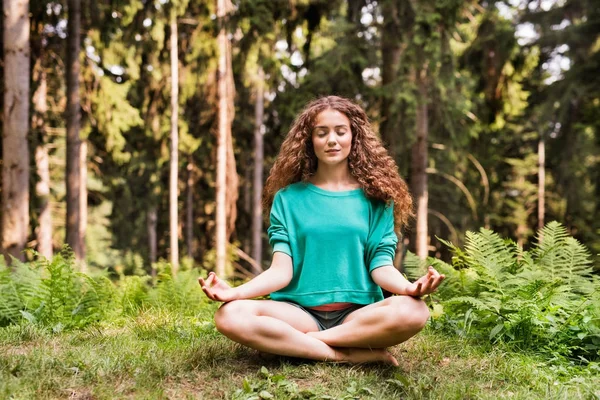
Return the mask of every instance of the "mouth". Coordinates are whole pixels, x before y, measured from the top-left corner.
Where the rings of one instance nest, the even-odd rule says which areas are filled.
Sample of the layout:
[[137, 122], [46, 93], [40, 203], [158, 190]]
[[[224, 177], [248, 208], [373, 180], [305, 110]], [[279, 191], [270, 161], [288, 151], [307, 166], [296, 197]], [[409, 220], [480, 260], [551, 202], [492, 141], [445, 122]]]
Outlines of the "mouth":
[[340, 151], [341, 150], [327, 150], [326, 153], [336, 153]]

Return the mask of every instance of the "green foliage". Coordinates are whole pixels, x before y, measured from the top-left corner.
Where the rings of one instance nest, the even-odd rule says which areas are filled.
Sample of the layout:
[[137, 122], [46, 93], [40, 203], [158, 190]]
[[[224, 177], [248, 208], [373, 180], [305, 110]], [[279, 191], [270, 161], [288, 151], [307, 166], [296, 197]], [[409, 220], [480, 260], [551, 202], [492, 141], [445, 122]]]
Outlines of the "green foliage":
[[208, 299], [200, 289], [197, 279], [202, 273], [195, 269], [180, 271], [175, 277], [171, 273], [170, 268], [158, 275], [158, 282], [155, 289], [150, 294], [150, 302], [157, 307], [188, 315], [197, 313], [202, 308], [206, 306]]
[[12, 271], [4, 265], [0, 265], [0, 326], [4, 326], [25, 320], [38, 325], [49, 328], [56, 332], [68, 328], [82, 327], [105, 318], [112, 308], [115, 289], [110, 281], [104, 277], [92, 277], [76, 272], [74, 268], [75, 264], [74, 256], [69, 249], [65, 248], [50, 261], [40, 256], [37, 262], [29, 264], [13, 261]]
[[350, 381], [345, 389], [345, 393], [335, 397], [320, 393], [316, 390], [311, 388], [300, 389], [297, 383], [292, 380], [287, 379], [285, 375], [281, 374], [273, 374], [263, 365], [259, 371], [259, 377], [255, 379], [244, 378], [241, 389], [237, 389], [232, 395], [232, 399], [237, 400], [298, 399], [331, 399], [335, 398], [340, 399], [375, 398], [375, 393], [371, 388], [361, 385], [355, 380]]
[[0, 327], [17, 324], [31, 324], [57, 332], [67, 329], [76, 329], [121, 315], [133, 316], [150, 309], [162, 309], [180, 315], [197, 316], [208, 302], [197, 282], [197, 277], [207, 272], [191, 269], [181, 271], [176, 277], [172, 276], [170, 265], [165, 263], [159, 265], [160, 273], [155, 287], [151, 287], [151, 277], [147, 275], [126, 275], [120, 274], [118, 282], [114, 283], [104, 276], [91, 276], [75, 271], [75, 261], [71, 251], [67, 247], [51, 260], [40, 257], [38, 261], [31, 263], [22, 263], [14, 259], [11, 268], [0, 262]]
[[[451, 330], [461, 335], [488, 339], [493, 342], [505, 341], [519, 348], [541, 351], [562, 356], [579, 357], [585, 360], [599, 359], [600, 353], [600, 279], [592, 274], [590, 255], [586, 248], [568, 234], [565, 227], [556, 222], [551, 222], [538, 232], [538, 241], [530, 251], [524, 251], [509, 240], [505, 240], [492, 231], [481, 229], [479, 233], [468, 232], [464, 250], [447, 243], [454, 254], [453, 261], [454, 271], [448, 269], [444, 264], [436, 263], [442, 272], [448, 275], [449, 284], [442, 285], [436, 298], [444, 307], [444, 315], [435, 321], [436, 326]], [[413, 278], [419, 275], [419, 267], [411, 256], [407, 270]], [[469, 270], [470, 278], [462, 279]]]

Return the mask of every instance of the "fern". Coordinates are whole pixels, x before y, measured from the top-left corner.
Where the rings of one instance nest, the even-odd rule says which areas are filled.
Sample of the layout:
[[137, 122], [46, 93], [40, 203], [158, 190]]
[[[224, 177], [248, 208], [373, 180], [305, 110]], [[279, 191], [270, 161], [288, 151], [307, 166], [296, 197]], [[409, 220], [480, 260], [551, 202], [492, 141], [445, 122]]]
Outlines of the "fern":
[[152, 302], [156, 307], [165, 308], [183, 313], [193, 313], [198, 311], [207, 302], [207, 298], [201, 291], [196, 278], [201, 274], [198, 270], [193, 269], [185, 271], [180, 271], [174, 278], [171, 274], [169, 269], [159, 275], [159, 280], [155, 290], [151, 291], [150, 296]]
[[514, 243], [505, 241], [497, 234], [489, 230], [481, 229], [480, 233], [467, 232], [466, 237], [467, 239], [465, 247], [468, 265], [476, 271], [480, 276], [478, 283], [485, 291], [504, 293], [504, 283], [516, 269], [516, 257], [515, 253], [516, 247]]
[[20, 312], [24, 307], [15, 284], [11, 279], [11, 272], [5, 264], [0, 261], [0, 326], [6, 326], [17, 321], [21, 316]]
[[425, 261], [411, 252], [407, 252], [403, 264], [403, 270], [409, 280], [414, 281], [427, 273], [427, 266], [432, 265], [440, 274], [444, 274], [446, 278], [439, 288], [436, 294], [443, 298], [466, 293], [466, 287], [473, 281], [474, 277], [470, 270], [457, 270], [452, 266], [438, 259], [428, 257]]
[[493, 232], [483, 229], [477, 233], [468, 232], [464, 250], [447, 243], [454, 254], [453, 267], [460, 272], [470, 271], [476, 278], [464, 282], [462, 294], [440, 292], [439, 297], [444, 307], [446, 325], [460, 333], [468, 332], [475, 336], [507, 341], [520, 348], [534, 348], [542, 346], [555, 346], [557, 352], [569, 356], [584, 355], [590, 359], [600, 358], [600, 280], [592, 275], [591, 257], [586, 248], [568, 234], [567, 229], [555, 222], [551, 222], [538, 233], [538, 244], [529, 252], [522, 249]]
[[131, 276], [125, 276], [120, 283], [120, 301], [119, 301], [121, 308], [123, 314], [136, 314], [140, 311], [148, 308], [150, 305], [148, 293], [148, 288], [147, 284], [149, 280], [149, 277]]

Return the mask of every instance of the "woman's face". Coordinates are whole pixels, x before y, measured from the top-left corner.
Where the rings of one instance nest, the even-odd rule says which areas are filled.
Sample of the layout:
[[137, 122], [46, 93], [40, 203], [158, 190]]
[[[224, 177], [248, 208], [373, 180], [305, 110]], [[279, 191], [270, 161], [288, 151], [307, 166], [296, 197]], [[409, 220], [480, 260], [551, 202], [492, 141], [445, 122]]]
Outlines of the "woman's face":
[[341, 112], [331, 109], [327, 109], [316, 115], [315, 124], [312, 133], [312, 141], [315, 153], [319, 163], [323, 163], [329, 165], [335, 165], [346, 161], [350, 153], [352, 141], [352, 134], [349, 119]]

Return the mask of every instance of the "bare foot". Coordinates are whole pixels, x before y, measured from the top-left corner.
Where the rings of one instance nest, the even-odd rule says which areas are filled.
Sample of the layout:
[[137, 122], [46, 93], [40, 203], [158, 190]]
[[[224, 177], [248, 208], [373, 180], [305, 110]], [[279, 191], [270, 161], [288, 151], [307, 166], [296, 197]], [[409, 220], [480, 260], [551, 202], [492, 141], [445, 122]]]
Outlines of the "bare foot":
[[374, 362], [381, 362], [395, 366], [399, 366], [399, 364], [395, 357], [385, 349], [374, 349], [352, 348], [335, 348], [336, 353], [340, 355], [340, 361], [356, 364]]

